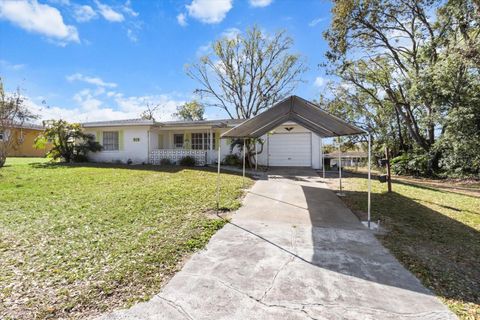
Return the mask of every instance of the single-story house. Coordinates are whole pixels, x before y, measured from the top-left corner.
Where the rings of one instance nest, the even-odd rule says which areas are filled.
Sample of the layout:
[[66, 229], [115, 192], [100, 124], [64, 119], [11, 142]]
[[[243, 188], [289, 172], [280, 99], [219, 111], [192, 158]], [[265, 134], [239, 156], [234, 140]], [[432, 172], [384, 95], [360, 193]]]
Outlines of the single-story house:
[[0, 143], [3, 143], [7, 139], [13, 139], [7, 151], [8, 156], [19, 157], [44, 157], [51, 148], [53, 146], [48, 142], [44, 148], [35, 148], [35, 139], [46, 129], [40, 125], [28, 123], [24, 123], [13, 126], [4, 132], [0, 130]]
[[342, 167], [352, 166], [358, 166], [363, 163], [367, 161], [368, 156], [367, 152], [361, 151], [348, 151], [340, 153], [339, 151], [334, 151], [324, 155], [326, 165], [334, 166], [338, 166], [339, 157], [341, 157], [342, 164], [341, 162]]
[[[88, 122], [82, 124], [85, 132], [95, 135], [96, 140], [103, 146], [103, 150], [89, 155], [90, 161], [101, 162], [144, 163], [159, 164], [161, 159], [166, 158], [176, 162], [186, 155], [194, 156], [199, 165], [216, 164], [218, 146], [221, 142], [221, 159], [231, 153], [230, 147], [232, 140], [219, 138], [221, 134], [240, 124], [245, 120], [230, 119], [226, 120], [180, 121], [157, 122], [152, 120], [131, 119], [127, 120]], [[257, 159], [259, 165], [268, 166], [294, 166], [311, 167], [315, 169], [321, 169], [322, 141], [318, 135], [293, 122], [288, 122], [280, 125], [260, 138], [264, 141], [263, 152], [259, 153]], [[258, 144], [257, 149], [263, 149]], [[235, 148], [234, 152], [239, 152]]]

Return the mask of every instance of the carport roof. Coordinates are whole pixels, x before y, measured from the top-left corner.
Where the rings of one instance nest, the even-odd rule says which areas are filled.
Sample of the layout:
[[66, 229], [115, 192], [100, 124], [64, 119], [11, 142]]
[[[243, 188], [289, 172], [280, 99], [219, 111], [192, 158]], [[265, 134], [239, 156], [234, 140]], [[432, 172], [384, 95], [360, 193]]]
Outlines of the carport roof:
[[318, 106], [311, 102], [297, 96], [293, 95], [276, 104], [266, 111], [240, 124], [221, 135], [222, 138], [257, 138], [267, 133], [282, 124], [288, 121], [292, 121], [312, 131], [321, 137], [330, 137], [351, 135], [366, 134], [367, 132], [336, 117], [324, 111]]

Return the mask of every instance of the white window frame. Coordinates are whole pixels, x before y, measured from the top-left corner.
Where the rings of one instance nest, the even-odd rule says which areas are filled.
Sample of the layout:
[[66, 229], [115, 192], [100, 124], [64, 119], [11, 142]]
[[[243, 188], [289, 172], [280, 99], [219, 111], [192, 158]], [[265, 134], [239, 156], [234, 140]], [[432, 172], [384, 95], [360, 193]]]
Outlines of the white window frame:
[[[191, 145], [193, 150], [210, 150], [210, 133], [208, 132], [194, 132], [196, 133], [192, 133], [192, 143]], [[215, 133], [212, 133], [213, 139], [213, 149], [215, 149]], [[196, 137], [193, 135], [197, 135]]]
[[[173, 144], [174, 148], [178, 149], [182, 149], [184, 146], [184, 134], [173, 134]], [[179, 139], [181, 136], [181, 145], [179, 142], [178, 144], [176, 140], [177, 136]]]
[[[103, 131], [103, 142], [102, 140], [103, 151], [119, 151], [119, 131]], [[113, 135], [110, 138], [109, 135]], [[113, 141], [108, 141], [108, 140], [112, 140]], [[116, 137], [116, 142], [115, 140]]]

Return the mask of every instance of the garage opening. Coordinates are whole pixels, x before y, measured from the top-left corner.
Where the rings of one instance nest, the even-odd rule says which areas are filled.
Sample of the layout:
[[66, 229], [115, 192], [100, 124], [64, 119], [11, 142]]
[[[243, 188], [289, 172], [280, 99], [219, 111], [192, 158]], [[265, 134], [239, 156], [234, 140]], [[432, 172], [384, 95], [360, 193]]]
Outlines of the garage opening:
[[276, 133], [268, 136], [268, 166], [281, 166], [304, 167], [308, 167], [312, 166], [312, 133]]

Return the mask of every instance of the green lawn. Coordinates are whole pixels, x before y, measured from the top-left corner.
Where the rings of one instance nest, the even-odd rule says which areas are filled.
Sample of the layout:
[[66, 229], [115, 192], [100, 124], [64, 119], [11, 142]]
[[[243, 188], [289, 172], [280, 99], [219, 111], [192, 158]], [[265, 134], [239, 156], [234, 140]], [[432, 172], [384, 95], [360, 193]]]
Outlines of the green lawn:
[[[178, 270], [182, 261], [192, 252], [204, 246], [214, 232], [223, 226], [224, 220], [216, 219], [205, 213], [215, 208], [216, 173], [207, 169], [192, 169], [176, 167], [161, 170], [150, 166], [94, 165], [68, 165], [52, 164], [40, 159], [11, 158], [0, 172], [0, 319], [67, 318], [85, 317], [118, 307], [124, 307], [152, 296], [172, 274]], [[236, 175], [222, 174], [221, 207], [230, 211], [239, 207], [242, 193], [242, 177]]]
[[[373, 179], [372, 190], [372, 221], [380, 219], [382, 224], [388, 231], [387, 235], [379, 237], [383, 244], [411, 271], [429, 288], [434, 292], [462, 319], [480, 319], [480, 198], [472, 195], [465, 195], [412, 184], [404, 181], [393, 184], [393, 192], [389, 194], [386, 190], [387, 186]], [[351, 209], [367, 212], [367, 183], [365, 178], [346, 178], [345, 182], [347, 195], [344, 200]]]

